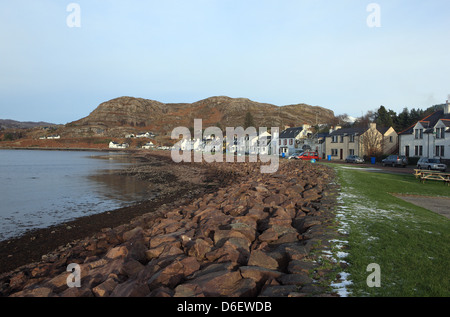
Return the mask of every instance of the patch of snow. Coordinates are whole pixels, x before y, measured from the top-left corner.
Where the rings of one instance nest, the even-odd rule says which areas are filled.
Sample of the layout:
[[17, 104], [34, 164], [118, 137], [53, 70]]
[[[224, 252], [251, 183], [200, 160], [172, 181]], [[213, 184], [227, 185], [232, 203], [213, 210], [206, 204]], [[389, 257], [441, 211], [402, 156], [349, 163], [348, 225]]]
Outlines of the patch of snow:
[[347, 286], [351, 285], [353, 281], [349, 280], [350, 273], [342, 272], [338, 275], [340, 275], [340, 282], [332, 283], [331, 285], [337, 292], [340, 297], [348, 297], [351, 293], [348, 291]]

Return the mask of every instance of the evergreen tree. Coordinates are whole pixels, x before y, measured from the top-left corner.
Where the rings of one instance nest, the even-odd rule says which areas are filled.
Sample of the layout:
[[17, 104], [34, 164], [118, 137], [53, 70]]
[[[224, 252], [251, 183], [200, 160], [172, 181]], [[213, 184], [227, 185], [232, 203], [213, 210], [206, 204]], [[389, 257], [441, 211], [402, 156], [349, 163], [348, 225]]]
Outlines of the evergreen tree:
[[380, 106], [380, 107], [375, 115], [375, 124], [376, 122], [377, 126], [384, 127], [389, 127], [393, 125], [393, 120], [391, 116], [384, 106]]
[[247, 129], [249, 127], [253, 127], [255, 126], [253, 117], [250, 112], [251, 111], [247, 111], [244, 122], [244, 129]]
[[410, 126], [410, 116], [408, 108], [405, 107], [401, 113], [397, 116], [397, 123], [396, 128], [395, 128], [397, 132], [400, 132], [406, 129]]

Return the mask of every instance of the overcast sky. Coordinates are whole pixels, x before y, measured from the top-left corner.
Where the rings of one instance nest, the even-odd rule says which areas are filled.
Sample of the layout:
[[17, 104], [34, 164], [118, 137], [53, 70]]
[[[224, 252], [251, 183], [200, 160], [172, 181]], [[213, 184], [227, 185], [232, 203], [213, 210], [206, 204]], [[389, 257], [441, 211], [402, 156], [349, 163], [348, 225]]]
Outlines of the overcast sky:
[[[53, 0], [0, 0], [0, 119], [7, 119], [66, 123], [85, 117], [102, 102], [121, 96], [141, 97], [166, 102], [193, 102], [212, 96], [244, 97], [255, 101], [283, 105], [302, 103], [326, 107], [338, 114], [346, 113], [355, 117], [381, 106], [400, 112], [404, 107], [425, 108], [445, 101], [450, 93], [450, 0], [388, 0], [384, 1], [334, 0], [181, 0], [147, 1], [85, 0], [75, 1]], [[377, 3], [380, 14], [375, 10], [366, 11], [371, 3]]]

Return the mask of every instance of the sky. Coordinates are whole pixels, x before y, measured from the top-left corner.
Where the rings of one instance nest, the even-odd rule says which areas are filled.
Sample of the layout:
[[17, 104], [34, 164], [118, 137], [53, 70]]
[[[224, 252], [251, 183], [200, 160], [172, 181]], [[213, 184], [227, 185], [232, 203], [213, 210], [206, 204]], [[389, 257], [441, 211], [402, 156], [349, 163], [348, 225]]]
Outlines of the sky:
[[450, 98], [450, 0], [388, 0], [384, 1], [338, 0], [172, 0], [157, 1], [131, 0], [126, 1], [108, 0], [0, 0], [0, 118], [24, 121], [42, 121], [64, 124], [87, 116], [102, 102], [122, 96], [140, 97], [166, 103], [193, 102], [213, 96], [241, 97], [279, 106], [301, 103], [328, 108], [338, 113], [357, 117], [382, 105], [399, 113], [404, 107], [424, 109]]

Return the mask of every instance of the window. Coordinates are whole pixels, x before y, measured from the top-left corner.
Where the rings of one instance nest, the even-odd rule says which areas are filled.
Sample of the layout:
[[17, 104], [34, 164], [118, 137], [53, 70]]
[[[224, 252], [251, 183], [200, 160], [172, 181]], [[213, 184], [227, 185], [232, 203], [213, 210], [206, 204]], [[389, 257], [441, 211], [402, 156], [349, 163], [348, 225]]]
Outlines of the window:
[[415, 146], [414, 150], [415, 156], [418, 156], [419, 150], [418, 151], [418, 146]]
[[344, 135], [341, 135], [340, 138], [340, 143], [344, 143]]
[[349, 149], [349, 155], [354, 155], [354, 149]]
[[405, 146], [405, 154], [408, 158], [410, 155], [410, 147], [409, 146]]
[[440, 156], [440, 146], [436, 146], [435, 149], [435, 156]]
[[444, 149], [446, 148], [443, 146], [436, 146], [435, 149], [435, 156], [439, 156], [441, 157], [445, 156]]
[[337, 143], [338, 137], [337, 135], [333, 135], [332, 137], [332, 141], [330, 142], [334, 143]]
[[445, 139], [445, 132], [446, 128], [441, 128], [441, 138], [444, 139]]
[[287, 145], [287, 141], [288, 140], [284, 139], [284, 145]]
[[289, 145], [293, 145], [293, 139], [290, 139], [289, 141]]
[[423, 154], [423, 146], [419, 146], [419, 156], [422, 156]]
[[444, 152], [444, 148], [446, 147], [442, 146], [441, 147], [441, 153], [440, 154], [443, 158], [445, 156]]
[[349, 137], [349, 141], [350, 143], [354, 143], [355, 137], [355, 135], [354, 134], [350, 134]]
[[435, 135], [437, 140], [438, 139], [441, 137], [440, 129], [441, 130], [440, 128], [436, 128]]
[[331, 149], [331, 156], [338, 156], [338, 150], [336, 149]]
[[389, 136], [389, 142], [392, 143], [393, 143], [393, 137], [391, 136]]
[[414, 130], [415, 134], [415, 139], [423, 139], [423, 129], [416, 129]]

